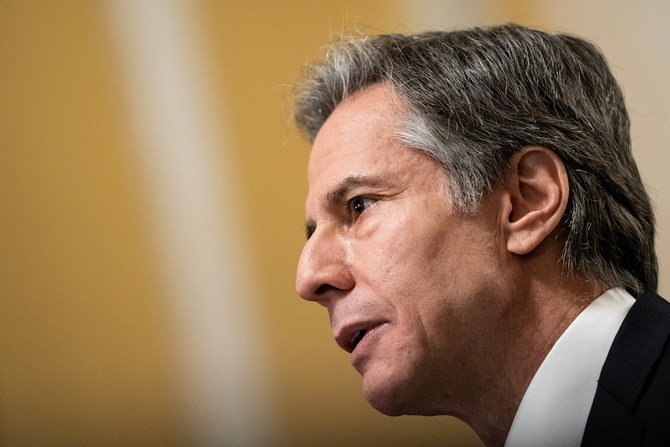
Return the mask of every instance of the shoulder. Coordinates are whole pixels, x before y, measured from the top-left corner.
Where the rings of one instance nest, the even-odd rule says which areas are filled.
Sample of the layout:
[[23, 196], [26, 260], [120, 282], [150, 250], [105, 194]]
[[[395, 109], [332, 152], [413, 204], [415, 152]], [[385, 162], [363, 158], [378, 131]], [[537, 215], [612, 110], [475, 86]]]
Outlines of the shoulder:
[[638, 398], [634, 408], [637, 418], [643, 422], [645, 428], [644, 445], [670, 445], [670, 345], [668, 341], [670, 337], [670, 303], [657, 295], [651, 294], [638, 298], [640, 305], [646, 309], [642, 314], [648, 320], [646, 326], [654, 326], [651, 330], [652, 337], [658, 338], [648, 340], [655, 352], [654, 364], [650, 365], [645, 385], [640, 388]]
[[583, 445], [670, 445], [670, 354], [668, 341], [670, 337], [670, 303], [656, 294], [649, 293], [640, 296], [627, 315], [613, 343], [601, 373], [596, 394], [583, 439]]

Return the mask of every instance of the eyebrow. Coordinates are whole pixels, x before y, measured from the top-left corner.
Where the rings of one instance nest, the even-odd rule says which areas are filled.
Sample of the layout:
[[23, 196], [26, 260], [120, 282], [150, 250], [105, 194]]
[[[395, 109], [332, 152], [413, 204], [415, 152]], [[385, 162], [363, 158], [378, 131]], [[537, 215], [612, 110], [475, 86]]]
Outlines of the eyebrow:
[[335, 189], [334, 189], [325, 196], [324, 202], [324, 206], [331, 207], [338, 204], [349, 194], [351, 190], [361, 186], [377, 184], [380, 183], [369, 177], [361, 176], [348, 176], [339, 183]]
[[[349, 176], [340, 181], [336, 187], [326, 195], [323, 201], [323, 206], [326, 208], [331, 208], [341, 203], [342, 201], [352, 190], [361, 186], [375, 186], [381, 183], [378, 179], [366, 176], [357, 175], [355, 176]], [[309, 220], [305, 222], [305, 231], [308, 240], [316, 229], [316, 224], [312, 221]]]

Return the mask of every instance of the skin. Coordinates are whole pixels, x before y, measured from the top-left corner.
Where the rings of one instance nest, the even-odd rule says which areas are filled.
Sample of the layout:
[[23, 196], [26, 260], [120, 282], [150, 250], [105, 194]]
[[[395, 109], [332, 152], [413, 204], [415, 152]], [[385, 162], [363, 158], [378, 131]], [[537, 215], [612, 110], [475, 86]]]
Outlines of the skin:
[[374, 407], [385, 414], [453, 414], [470, 424], [488, 445], [503, 445], [522, 395], [547, 352], [566, 327], [602, 289], [583, 278], [567, 279], [560, 270], [560, 242], [556, 232], [568, 197], [567, 177], [558, 158], [545, 148], [525, 148], [511, 163], [513, 171], [509, 179], [485, 197], [479, 212], [467, 215], [456, 211], [450, 203], [445, 169], [423, 152], [404, 146], [394, 137], [404, 106], [389, 87], [379, 84], [355, 93], [336, 108], [316, 136], [308, 167], [309, 191], [306, 206], [308, 239], [299, 262], [296, 283], [298, 294], [327, 308], [334, 337], [346, 345], [358, 328], [369, 330], [351, 354], [351, 363], [362, 376], [365, 396]]

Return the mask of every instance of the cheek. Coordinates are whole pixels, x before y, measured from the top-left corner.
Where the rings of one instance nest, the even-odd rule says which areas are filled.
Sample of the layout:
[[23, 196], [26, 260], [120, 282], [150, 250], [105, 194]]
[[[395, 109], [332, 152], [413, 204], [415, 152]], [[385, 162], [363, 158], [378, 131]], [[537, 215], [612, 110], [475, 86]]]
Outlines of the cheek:
[[448, 237], [433, 228], [429, 230], [424, 227], [416, 226], [403, 226], [380, 228], [362, 251], [357, 255], [364, 259], [365, 271], [361, 273], [375, 296], [391, 305], [402, 319], [418, 317], [443, 304], [441, 298], [453, 280], [452, 274], [455, 269], [454, 262], [447, 249]]
[[358, 256], [363, 258], [371, 276], [388, 287], [394, 284], [400, 283], [408, 276], [415, 278], [422, 273], [415, 268], [422, 266], [415, 261], [423, 258], [423, 248], [419, 246], [421, 238], [417, 232], [416, 226], [408, 224], [406, 220], [398, 219], [393, 222], [387, 221], [382, 225], [376, 225], [370, 233]]
[[351, 263], [357, 277], [375, 290], [375, 295], [397, 303], [408, 301], [427, 307], [439, 305], [439, 298], [449, 291], [467, 290], [473, 286], [472, 282], [478, 274], [481, 259], [473, 259], [485, 256], [481, 248], [482, 229], [468, 221], [447, 213], [439, 213], [427, 203], [415, 204], [412, 208], [403, 208], [398, 204], [361, 223], [348, 246]]
[[[359, 226], [353, 238], [352, 249], [356, 261], [363, 259], [366, 265], [378, 274], [395, 276], [404, 274], [417, 275], [430, 270], [431, 264], [438, 258], [444, 260], [449, 254], [449, 247], [453, 244], [452, 240], [457, 232], [449, 230], [448, 217], [431, 210], [425, 206], [404, 207], [399, 204], [393, 204]], [[432, 216], [426, 220], [425, 216]]]

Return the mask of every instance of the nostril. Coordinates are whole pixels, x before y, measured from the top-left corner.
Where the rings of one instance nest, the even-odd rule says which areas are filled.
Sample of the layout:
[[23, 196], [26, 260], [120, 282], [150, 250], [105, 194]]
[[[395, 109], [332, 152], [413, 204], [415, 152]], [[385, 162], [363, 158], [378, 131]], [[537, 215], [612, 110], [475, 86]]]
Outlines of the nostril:
[[321, 295], [329, 291], [329, 290], [334, 288], [334, 287], [328, 284], [322, 284], [322, 285], [318, 287], [315, 291], [316, 296], [317, 295]]

